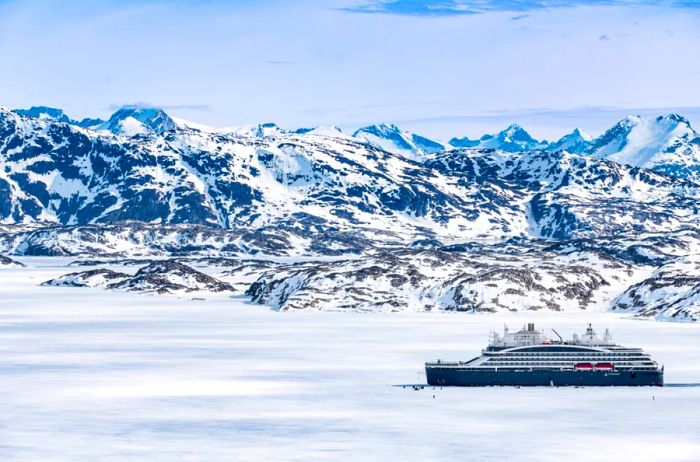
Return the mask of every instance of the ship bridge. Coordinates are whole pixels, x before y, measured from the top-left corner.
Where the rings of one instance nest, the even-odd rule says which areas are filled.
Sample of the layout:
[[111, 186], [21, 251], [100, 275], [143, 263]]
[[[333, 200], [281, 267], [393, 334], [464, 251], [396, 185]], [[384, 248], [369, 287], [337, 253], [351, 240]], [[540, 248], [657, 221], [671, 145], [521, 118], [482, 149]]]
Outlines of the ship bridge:
[[495, 332], [491, 332], [488, 346], [484, 351], [492, 351], [515, 347], [539, 345], [577, 345], [591, 347], [605, 347], [607, 348], [616, 346], [608, 329], [606, 329], [603, 338], [599, 338], [597, 334], [593, 329], [590, 323], [583, 335], [574, 334], [572, 339], [568, 341], [564, 341], [559, 334], [553, 331], [559, 339], [553, 340], [541, 332], [535, 329], [534, 323], [528, 323], [520, 330], [514, 333], [510, 333], [508, 327], [504, 325], [504, 330], [502, 336]]

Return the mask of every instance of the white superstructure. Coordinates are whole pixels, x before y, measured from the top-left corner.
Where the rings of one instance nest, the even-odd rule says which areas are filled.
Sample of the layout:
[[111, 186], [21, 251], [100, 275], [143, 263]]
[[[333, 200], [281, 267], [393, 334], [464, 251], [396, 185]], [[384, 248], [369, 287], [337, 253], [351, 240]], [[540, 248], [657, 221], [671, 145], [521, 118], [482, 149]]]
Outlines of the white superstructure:
[[572, 340], [564, 342], [560, 336], [559, 341], [554, 341], [539, 331], [535, 329], [534, 323], [529, 323], [520, 330], [514, 333], [510, 333], [508, 327], [504, 326], [503, 337], [494, 331], [490, 332], [489, 347], [502, 347], [500, 348], [534, 345], [560, 344], [594, 346], [615, 346], [612, 336], [607, 328], [602, 339], [600, 339], [589, 323], [584, 335], [573, 334]]

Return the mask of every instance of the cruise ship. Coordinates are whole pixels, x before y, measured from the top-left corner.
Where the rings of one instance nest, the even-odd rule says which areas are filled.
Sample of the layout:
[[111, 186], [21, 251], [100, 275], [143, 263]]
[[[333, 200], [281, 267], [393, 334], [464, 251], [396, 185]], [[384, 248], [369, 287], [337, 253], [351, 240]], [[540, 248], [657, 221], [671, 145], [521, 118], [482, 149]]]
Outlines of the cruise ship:
[[572, 340], [564, 340], [556, 331], [552, 330], [558, 339], [551, 339], [536, 329], [533, 323], [529, 323], [516, 333], [510, 333], [506, 325], [502, 336], [495, 332], [491, 333], [489, 345], [483, 350], [481, 356], [468, 361], [443, 361], [425, 362], [427, 384], [438, 386], [663, 386], [663, 369], [640, 348], [625, 347], [614, 343], [610, 332], [606, 329], [601, 340], [590, 324], [583, 335], [574, 334]]

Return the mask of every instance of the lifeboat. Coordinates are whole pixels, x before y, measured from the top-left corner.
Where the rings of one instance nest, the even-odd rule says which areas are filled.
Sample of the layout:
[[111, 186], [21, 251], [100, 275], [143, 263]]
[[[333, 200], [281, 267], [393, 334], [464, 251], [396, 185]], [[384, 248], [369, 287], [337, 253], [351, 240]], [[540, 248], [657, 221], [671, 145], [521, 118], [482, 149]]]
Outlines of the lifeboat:
[[577, 370], [592, 370], [594, 367], [592, 363], [577, 363], [574, 365], [574, 369]]
[[602, 370], [610, 370], [614, 369], [614, 365], [611, 363], [607, 362], [604, 362], [600, 363], [596, 363], [595, 365], [595, 369]]

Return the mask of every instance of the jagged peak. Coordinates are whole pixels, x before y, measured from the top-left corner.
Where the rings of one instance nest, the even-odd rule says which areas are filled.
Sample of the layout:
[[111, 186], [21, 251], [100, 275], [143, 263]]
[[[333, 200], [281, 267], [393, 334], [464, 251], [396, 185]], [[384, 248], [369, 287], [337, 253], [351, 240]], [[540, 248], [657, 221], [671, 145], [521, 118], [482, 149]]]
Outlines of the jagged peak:
[[44, 120], [49, 120], [67, 123], [75, 123], [75, 121], [66, 115], [62, 109], [45, 106], [33, 106], [27, 109], [14, 109], [11, 111], [21, 116], [36, 118]]
[[480, 139], [471, 139], [466, 136], [460, 138], [454, 137], [449, 140], [448, 144], [453, 147], [458, 148], [469, 148], [476, 147], [480, 143]]
[[657, 116], [656, 121], [661, 123], [662, 121], [667, 122], [674, 123], [678, 125], [684, 125], [690, 128], [692, 128], [689, 120], [679, 114], [675, 113], [669, 113], [669, 114]]
[[402, 131], [399, 127], [394, 124], [388, 123], [378, 123], [359, 128], [359, 129], [354, 132], [353, 136], [361, 135], [362, 133], [379, 134], [383, 135], [401, 133]]
[[[493, 134], [488, 134], [481, 137], [478, 142], [478, 147], [502, 149], [508, 151], [518, 151], [539, 150], [547, 147], [549, 143], [545, 141], [539, 141], [532, 137], [523, 127], [516, 123], [510, 125], [500, 132]], [[460, 143], [460, 139], [453, 139], [451, 144], [455, 146]], [[460, 146], [466, 144], [473, 144], [469, 140], [461, 142]]]
[[556, 150], [565, 150], [572, 153], [581, 153], [588, 149], [593, 139], [593, 137], [580, 128], [575, 128], [573, 131], [563, 136], [557, 141], [550, 144], [549, 147]]
[[516, 123], [512, 123], [504, 129], [499, 132], [492, 134], [485, 134], [479, 139], [483, 141], [494, 139], [503, 139], [507, 138], [513, 140], [518, 141], [537, 142], [522, 126]]
[[153, 133], [159, 134], [176, 128], [176, 124], [170, 116], [161, 108], [138, 105], [127, 105], [120, 108], [105, 122], [96, 128], [110, 131], [114, 133], [132, 135], [138, 134]]
[[124, 105], [115, 111], [110, 118], [110, 120], [129, 116], [133, 116], [141, 118], [146, 118], [156, 116], [169, 116], [163, 109], [156, 107], [140, 105]]
[[578, 139], [584, 141], [589, 141], [593, 140], [593, 136], [588, 133], [584, 130], [580, 128], [575, 128], [573, 131], [561, 138], [564, 139], [566, 138], [569, 139], [573, 138]]
[[620, 122], [636, 122], [640, 121], [644, 119], [644, 117], [638, 114], [629, 114], [623, 118]]
[[[287, 133], [287, 131], [283, 129], [273, 122], [264, 122], [266, 123], [244, 125], [225, 128], [220, 131], [233, 134], [240, 136], [251, 137], [258, 137], [262, 138], [270, 136], [274, 136], [280, 134]], [[304, 128], [290, 132], [293, 133], [305, 133]]]
[[97, 118], [93, 118], [87, 117], [78, 122], [77, 121], [77, 125], [83, 128], [93, 128], [105, 122], [103, 119]]
[[697, 133], [693, 129], [686, 118], [674, 113], [653, 117], [634, 115], [627, 116], [590, 143], [587, 152], [599, 157], [604, 157], [620, 163], [641, 167], [651, 168], [657, 165], [676, 165], [675, 169], [695, 162], [692, 148], [688, 146], [684, 149], [684, 144], [697, 137]]
[[504, 135], [512, 138], [517, 136], [522, 138], [533, 139], [531, 136], [523, 127], [516, 123], [509, 125], [506, 129], [499, 133], [499, 135]]
[[688, 119], [676, 113], [665, 114], [654, 117], [646, 117], [639, 115], [629, 115], [619, 121], [604, 133], [600, 138], [604, 138], [606, 134], [615, 133], [622, 129], [626, 132], [628, 132], [636, 127], [649, 124], [654, 125], [671, 128], [672, 129], [682, 124], [692, 131], [692, 128]]
[[513, 123], [507, 127], [501, 132], [506, 133], [510, 133], [520, 131], [526, 132], [526, 130], [520, 125], [516, 123]]
[[339, 127], [332, 125], [321, 125], [307, 130], [305, 133], [317, 135], [332, 136], [346, 136]]

